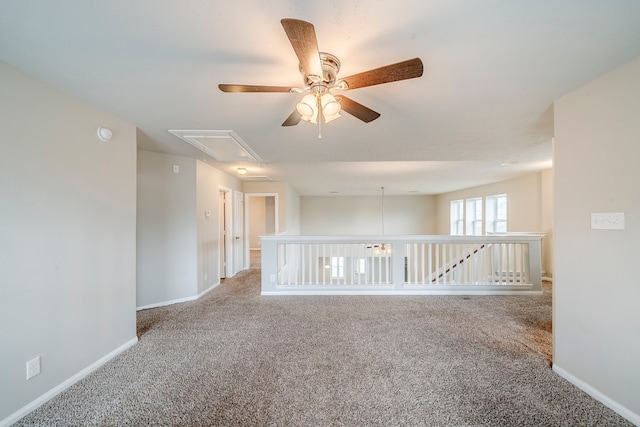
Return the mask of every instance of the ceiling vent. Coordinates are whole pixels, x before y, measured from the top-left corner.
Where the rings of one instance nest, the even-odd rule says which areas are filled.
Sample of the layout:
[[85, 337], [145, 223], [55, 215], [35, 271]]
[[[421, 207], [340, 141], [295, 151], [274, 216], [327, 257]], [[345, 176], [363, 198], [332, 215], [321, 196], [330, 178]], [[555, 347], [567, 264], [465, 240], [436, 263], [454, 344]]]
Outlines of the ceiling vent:
[[261, 163], [262, 159], [234, 132], [230, 130], [169, 130], [169, 132], [176, 136], [217, 160], [223, 162], [250, 162]]

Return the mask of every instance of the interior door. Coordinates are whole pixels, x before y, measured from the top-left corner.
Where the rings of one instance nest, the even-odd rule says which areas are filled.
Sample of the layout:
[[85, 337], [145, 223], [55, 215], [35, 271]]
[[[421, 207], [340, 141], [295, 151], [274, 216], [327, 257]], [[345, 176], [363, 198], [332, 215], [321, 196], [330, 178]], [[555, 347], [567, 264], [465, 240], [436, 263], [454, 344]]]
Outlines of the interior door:
[[219, 226], [220, 228], [219, 233], [220, 237], [219, 242], [219, 273], [221, 280], [227, 277], [226, 271], [227, 259], [227, 240], [226, 199], [227, 192], [220, 190], [219, 195]]
[[235, 191], [233, 197], [233, 226], [234, 238], [233, 242], [234, 248], [234, 258], [233, 256], [234, 264], [234, 275], [243, 270], [244, 266], [244, 206], [243, 193], [239, 191]]

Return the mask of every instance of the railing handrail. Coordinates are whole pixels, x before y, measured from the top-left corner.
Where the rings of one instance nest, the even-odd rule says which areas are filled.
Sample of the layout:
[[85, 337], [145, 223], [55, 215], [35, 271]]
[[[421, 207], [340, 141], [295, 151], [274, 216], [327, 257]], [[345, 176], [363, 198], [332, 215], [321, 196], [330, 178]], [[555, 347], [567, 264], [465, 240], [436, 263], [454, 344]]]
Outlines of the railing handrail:
[[435, 243], [473, 243], [497, 242], [515, 243], [533, 241], [540, 241], [546, 233], [524, 232], [522, 233], [496, 234], [478, 236], [462, 235], [333, 235], [329, 236], [325, 235], [271, 235], [259, 236], [263, 240], [276, 240], [280, 243], [296, 243], [307, 242], [311, 240], [318, 243], [367, 243], [373, 242], [378, 243], [393, 243], [394, 241], [406, 243], [427, 241]]

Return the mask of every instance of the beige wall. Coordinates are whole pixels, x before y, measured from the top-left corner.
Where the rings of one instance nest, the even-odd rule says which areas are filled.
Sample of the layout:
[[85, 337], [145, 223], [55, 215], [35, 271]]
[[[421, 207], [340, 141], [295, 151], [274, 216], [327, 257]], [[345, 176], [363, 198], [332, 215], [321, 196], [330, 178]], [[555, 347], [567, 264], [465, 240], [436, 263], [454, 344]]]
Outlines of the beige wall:
[[[541, 211], [543, 195], [543, 184], [550, 185], [549, 181], [543, 180], [542, 173], [532, 173], [513, 179], [453, 192], [437, 195], [438, 234], [450, 234], [449, 210], [451, 201], [476, 197], [484, 197], [499, 194], [507, 194], [508, 207], [507, 212], [508, 216], [507, 220], [509, 232], [517, 232], [542, 231], [542, 218]], [[549, 211], [548, 216], [552, 216]]]
[[[196, 208], [195, 217], [197, 225], [197, 291], [198, 295], [216, 285], [220, 283], [221, 272], [220, 259], [220, 189], [230, 190], [231, 200], [235, 191], [240, 191], [241, 185], [240, 181], [235, 177], [225, 173], [197, 159], [196, 164]], [[238, 235], [231, 224], [228, 236]], [[235, 239], [231, 238], [227, 242], [232, 245], [237, 243]], [[234, 263], [232, 258], [227, 262]], [[232, 254], [236, 253], [231, 249]]]
[[[640, 237], [640, 200], [638, 163], [640, 158], [640, 57], [630, 63], [557, 100], [554, 107], [555, 114], [554, 171], [555, 238], [554, 317], [554, 369], [640, 426], [640, 288], [637, 269]], [[625, 216], [625, 231], [595, 230], [590, 228], [590, 214], [596, 212], [623, 212]]]
[[287, 182], [243, 182], [243, 189], [244, 193], [273, 193], [278, 194], [278, 232], [292, 235], [296, 235], [300, 233], [300, 198], [296, 190], [291, 187]]
[[[235, 190], [240, 188], [239, 181], [203, 162], [194, 159], [140, 150], [138, 156], [138, 223], [137, 234], [138, 250], [137, 273], [137, 307], [145, 307], [192, 299], [219, 283], [220, 275], [219, 259], [220, 255], [220, 202], [219, 198], [220, 188]], [[174, 165], [179, 167], [179, 174], [173, 171]]]
[[541, 226], [540, 231], [546, 233], [546, 237], [542, 241], [542, 267], [547, 276], [552, 277], [554, 269], [553, 244], [553, 214], [554, 210], [553, 203], [553, 170], [549, 169], [541, 172], [541, 200], [540, 213], [541, 219], [540, 224]]
[[[358, 197], [340, 196], [302, 196], [301, 201], [300, 215], [301, 221], [301, 231], [303, 235], [333, 235], [382, 234], [382, 196], [362, 196]], [[384, 196], [384, 234], [434, 234], [436, 229], [435, 208], [435, 196]]]
[[[135, 287], [136, 283], [136, 130], [134, 126], [86, 104], [67, 94], [0, 63], [0, 257], [0, 420], [11, 422], [10, 416], [33, 408], [32, 403], [84, 370], [136, 343]], [[25, 363], [40, 355], [42, 369], [39, 375], [27, 381], [25, 375]], [[113, 138], [106, 143], [98, 139], [96, 133], [99, 125], [113, 130]]]
[[[137, 212], [137, 306], [141, 307], [193, 297], [197, 292], [197, 269], [196, 178], [196, 160], [192, 159], [141, 150], [138, 154]], [[179, 173], [173, 173], [173, 165], [179, 166]]]
[[265, 219], [265, 197], [256, 196], [249, 199], [250, 207], [249, 206], [250, 217], [248, 218], [249, 222], [250, 237], [249, 239], [250, 249], [260, 249], [261, 246], [259, 237], [266, 234]]
[[541, 232], [546, 234], [542, 242], [542, 268], [546, 275], [552, 276], [553, 272], [552, 253], [553, 238], [551, 226], [552, 210], [552, 170], [547, 170], [540, 172], [532, 173], [513, 179], [453, 192], [441, 194], [436, 197], [437, 215], [437, 234], [450, 234], [450, 202], [456, 200], [500, 194], [507, 194], [507, 223], [509, 232]]

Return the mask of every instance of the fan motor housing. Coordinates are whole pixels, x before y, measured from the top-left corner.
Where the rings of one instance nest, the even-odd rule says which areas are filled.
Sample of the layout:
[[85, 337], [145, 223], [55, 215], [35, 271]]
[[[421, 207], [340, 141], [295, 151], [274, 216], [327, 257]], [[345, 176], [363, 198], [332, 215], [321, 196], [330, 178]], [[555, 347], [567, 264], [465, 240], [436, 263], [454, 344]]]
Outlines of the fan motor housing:
[[313, 86], [324, 83], [324, 85], [332, 85], [336, 82], [336, 77], [340, 69], [340, 60], [335, 56], [325, 52], [320, 52], [319, 54], [323, 72], [322, 81], [319, 82], [311, 76], [299, 65], [300, 71], [304, 78], [305, 86]]

